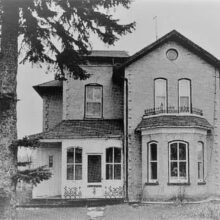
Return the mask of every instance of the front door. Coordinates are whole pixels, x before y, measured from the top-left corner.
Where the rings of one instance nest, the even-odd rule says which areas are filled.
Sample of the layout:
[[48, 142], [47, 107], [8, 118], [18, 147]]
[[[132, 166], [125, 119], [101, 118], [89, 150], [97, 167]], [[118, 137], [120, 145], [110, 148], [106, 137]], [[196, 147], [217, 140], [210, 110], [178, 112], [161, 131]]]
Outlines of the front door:
[[103, 180], [102, 173], [102, 155], [100, 154], [94, 154], [92, 155], [88, 155], [87, 162], [88, 167], [87, 168], [87, 192], [88, 192], [87, 196], [90, 198], [98, 198], [103, 197], [103, 191], [102, 178]]

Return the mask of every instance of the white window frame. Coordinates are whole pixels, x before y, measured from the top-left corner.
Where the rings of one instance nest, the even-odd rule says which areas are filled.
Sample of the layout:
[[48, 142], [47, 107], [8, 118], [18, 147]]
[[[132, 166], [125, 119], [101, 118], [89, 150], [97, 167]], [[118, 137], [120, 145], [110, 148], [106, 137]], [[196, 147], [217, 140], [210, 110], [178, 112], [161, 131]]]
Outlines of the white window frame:
[[[148, 142], [147, 148], [147, 152], [148, 156], [147, 157], [147, 163], [148, 161], [147, 166], [148, 171], [147, 174], [147, 182], [152, 183], [157, 183], [158, 181], [158, 143], [154, 141], [149, 143]], [[156, 163], [157, 165], [157, 178], [155, 179], [151, 179], [151, 165], [152, 163]], [[156, 145], [157, 153], [157, 158], [156, 160], [152, 160], [151, 157], [151, 153], [152, 145], [154, 144]]]
[[[178, 82], [178, 96], [179, 104], [178, 102], [179, 113], [191, 113], [191, 80], [189, 79], [179, 79]], [[188, 97], [188, 108], [190, 108], [186, 111], [184, 108], [184, 106], [181, 106], [181, 97]], [[181, 86], [181, 82], [188, 82], [188, 88], [184, 88], [183, 90], [180, 89], [182, 88]], [[184, 94], [184, 92], [188, 93], [186, 94]], [[185, 91], [184, 90], [185, 89]]]
[[[107, 149], [106, 147], [105, 154], [105, 172], [107, 169], [106, 170], [107, 165], [112, 165], [113, 167], [112, 172], [113, 176], [112, 174], [112, 179], [107, 179], [106, 176], [106, 171], [105, 173], [105, 177], [106, 181], [110, 181], [112, 180], [116, 181], [118, 180], [122, 180], [122, 149], [118, 147], [108, 147]], [[114, 169], [115, 165], [120, 165], [121, 170], [121, 174], [120, 179], [115, 179], [114, 173]], [[119, 162], [115, 162], [115, 158], [114, 154], [115, 148], [119, 149], [121, 154], [120, 163]], [[107, 152], [108, 149], [112, 149], [112, 162], [107, 162], [107, 156], [106, 158]]]
[[[173, 141], [169, 143], [169, 156], [168, 154], [169, 162], [169, 183], [188, 183], [189, 179], [189, 153], [188, 155], [189, 146], [187, 142], [181, 141]], [[180, 143], [184, 144], [186, 148], [186, 159], [184, 160], [180, 160], [179, 157], [179, 145]], [[180, 177], [180, 170], [179, 166], [180, 162], [185, 162], [186, 164], [186, 178], [184, 178]], [[176, 160], [172, 159], [171, 161], [171, 145], [173, 144], [176, 143], [177, 145], [177, 158]], [[171, 162], [177, 162], [177, 170], [178, 174], [177, 177], [172, 177], [171, 174]]]
[[[197, 147], [199, 147], [197, 148], [202, 147], [202, 159], [199, 159], [198, 156], [199, 156], [198, 153], [198, 148], [197, 151], [197, 165], [198, 179], [198, 183], [204, 182], [204, 143], [200, 141], [197, 143]], [[202, 165], [202, 178], [199, 178], [199, 163], [203, 164]]]
[[[155, 109], [157, 109], [160, 108], [158, 109], [165, 111], [166, 113], [167, 109], [167, 79], [163, 78], [158, 78], [154, 79], [154, 105]], [[157, 101], [158, 97], [165, 97], [165, 106], [157, 106]], [[157, 90], [160, 89], [160, 88], [161, 87], [156, 84], [160, 82], [162, 82], [165, 84], [162, 87], [166, 86], [165, 87], [165, 91], [162, 91], [163, 95], [157, 95], [161, 93], [161, 91], [162, 90]]]
[[[103, 86], [98, 84], [89, 84], [85, 86], [85, 118], [102, 118], [103, 114]], [[87, 103], [99, 103], [100, 105], [100, 112], [96, 114], [89, 114], [88, 111], [87, 107]], [[93, 92], [93, 96], [92, 99], [89, 98], [87, 94], [88, 90], [88, 88], [96, 89], [99, 88], [100, 90], [100, 98], [99, 100], [95, 99], [94, 94]]]
[[[80, 147], [68, 147], [66, 150], [66, 179], [67, 181], [81, 181], [83, 177], [83, 171], [82, 162], [81, 163], [77, 162], [76, 161], [76, 149], [81, 149], [82, 153], [81, 158], [82, 156], [82, 160], [83, 162], [83, 149]], [[68, 179], [67, 176], [67, 171], [68, 165], [72, 165], [73, 167], [74, 172], [73, 179]], [[69, 162], [68, 164], [67, 158], [68, 150], [72, 150], [70, 149], [74, 149], [74, 153], [73, 155], [74, 159], [73, 162]], [[77, 165], [81, 165], [82, 176], [81, 179], [78, 179], [76, 180], [75, 175], [76, 177], [76, 167]]]

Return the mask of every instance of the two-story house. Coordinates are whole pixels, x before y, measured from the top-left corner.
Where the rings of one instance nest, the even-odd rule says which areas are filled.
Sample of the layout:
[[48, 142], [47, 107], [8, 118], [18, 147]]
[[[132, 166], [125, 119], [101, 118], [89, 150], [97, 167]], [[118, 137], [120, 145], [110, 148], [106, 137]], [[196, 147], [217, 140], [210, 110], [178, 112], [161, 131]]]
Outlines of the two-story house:
[[218, 59], [176, 31], [172, 31], [166, 35], [130, 57], [123, 51], [94, 51], [88, 57], [88, 64], [82, 67], [92, 74], [90, 78], [84, 81], [76, 80], [69, 78], [63, 82], [54, 81], [38, 85], [34, 87], [43, 99], [43, 132], [38, 135], [42, 137], [42, 147], [38, 149], [34, 162], [40, 165], [48, 165], [53, 173], [53, 177], [34, 188], [33, 193], [34, 198], [40, 197], [57, 196], [74, 199], [85, 198], [124, 198], [130, 201], [147, 200], [166, 200], [180, 195], [194, 199], [206, 197], [213, 195], [220, 195], [220, 126], [219, 122], [220, 116], [220, 90], [219, 70], [220, 64]]

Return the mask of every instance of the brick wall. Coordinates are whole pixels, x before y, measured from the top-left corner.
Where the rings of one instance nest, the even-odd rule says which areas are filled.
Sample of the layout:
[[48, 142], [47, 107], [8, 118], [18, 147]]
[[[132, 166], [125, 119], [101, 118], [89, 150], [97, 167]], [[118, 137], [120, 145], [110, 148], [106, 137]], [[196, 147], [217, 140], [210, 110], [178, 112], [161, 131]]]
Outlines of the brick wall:
[[52, 128], [60, 122], [61, 122], [62, 118], [62, 111], [63, 107], [62, 105], [63, 101], [62, 98], [62, 94], [58, 93], [56, 94], [48, 93], [48, 94], [43, 96], [43, 131], [46, 131]]
[[[178, 103], [178, 79], [183, 78], [187, 78], [191, 79], [192, 87], [192, 106], [203, 110], [204, 116], [213, 126], [214, 120], [214, 101], [215, 93], [214, 89], [215, 81], [215, 68], [191, 52], [174, 42], [168, 42], [147, 55], [143, 57], [126, 68], [125, 75], [128, 79], [128, 117], [129, 141], [128, 145], [129, 149], [128, 153], [129, 165], [128, 170], [129, 200], [138, 200], [143, 189], [142, 182], [141, 183], [142, 176], [140, 170], [142, 170], [142, 164], [141, 157], [142, 151], [140, 141], [141, 137], [136, 135], [134, 131], [143, 116], [145, 109], [154, 107], [154, 79], [160, 77], [166, 78], [168, 83], [168, 106], [175, 106], [177, 109]], [[179, 55], [177, 60], [171, 61], [166, 58], [166, 51], [171, 48], [174, 48], [178, 51]]]
[[99, 64], [98, 66], [94, 65], [83, 67], [87, 72], [91, 74], [90, 78], [86, 80], [75, 80], [71, 78], [64, 82], [64, 105], [63, 118], [67, 120], [68, 119], [84, 119], [84, 107], [85, 85], [91, 83], [97, 83], [103, 85], [103, 115], [104, 119], [118, 119], [123, 118], [123, 89], [113, 83], [112, 78], [112, 66], [107, 64]]

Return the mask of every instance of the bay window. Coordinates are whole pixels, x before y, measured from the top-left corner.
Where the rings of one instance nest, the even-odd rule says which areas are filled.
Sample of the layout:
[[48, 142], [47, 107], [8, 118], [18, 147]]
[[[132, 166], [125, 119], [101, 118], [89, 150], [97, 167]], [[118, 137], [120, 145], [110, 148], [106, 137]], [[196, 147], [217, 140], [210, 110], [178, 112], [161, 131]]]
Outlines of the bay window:
[[174, 141], [176, 142], [169, 143], [169, 182], [172, 183], [187, 183], [188, 181], [188, 144], [184, 142], [180, 141]]
[[148, 144], [148, 181], [149, 183], [153, 182], [157, 182], [158, 176], [158, 153], [157, 144], [156, 142], [152, 142]]
[[198, 167], [197, 165], [198, 169], [198, 182], [204, 182], [204, 144], [202, 142], [198, 142], [197, 147], [197, 163]]

